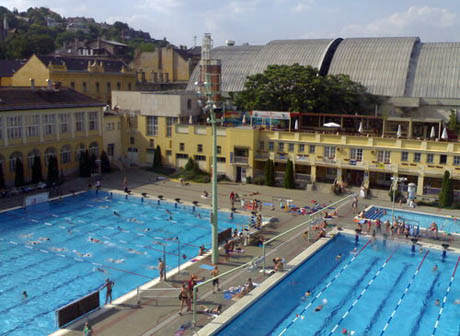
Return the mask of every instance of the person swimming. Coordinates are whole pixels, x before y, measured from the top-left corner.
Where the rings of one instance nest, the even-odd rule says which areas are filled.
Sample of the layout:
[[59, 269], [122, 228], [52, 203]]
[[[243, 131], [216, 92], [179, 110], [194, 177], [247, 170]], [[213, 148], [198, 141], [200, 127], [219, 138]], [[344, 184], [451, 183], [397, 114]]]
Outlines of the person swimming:
[[339, 253], [336, 257], [336, 260], [340, 260], [342, 258], [342, 254]]
[[119, 212], [115, 210], [113, 212], [114, 215], [120, 217], [121, 216]]
[[23, 299], [27, 299], [28, 297], [28, 293], [24, 290], [22, 293], [22, 295]]

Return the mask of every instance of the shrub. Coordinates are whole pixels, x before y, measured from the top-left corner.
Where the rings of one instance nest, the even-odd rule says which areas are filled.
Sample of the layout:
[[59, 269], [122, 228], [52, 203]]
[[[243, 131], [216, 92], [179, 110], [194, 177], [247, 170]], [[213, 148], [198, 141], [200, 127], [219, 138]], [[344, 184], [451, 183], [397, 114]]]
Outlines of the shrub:
[[286, 167], [284, 179], [284, 187], [288, 189], [294, 189], [295, 187], [295, 182], [294, 175], [293, 164], [291, 160], [289, 159], [288, 158], [286, 165]]
[[268, 159], [265, 163], [264, 172], [264, 179], [265, 185], [269, 186], [273, 186], [275, 185], [274, 168], [274, 164], [272, 160]]
[[263, 185], [265, 184], [265, 180], [264, 176], [257, 176], [252, 179], [252, 183], [258, 185]]
[[110, 161], [105, 151], [102, 151], [100, 156], [101, 172], [104, 173], [108, 173], [112, 170], [111, 169]]
[[162, 164], [161, 151], [161, 149], [159, 145], [158, 144], [156, 148], [155, 148], [153, 161], [152, 166], [154, 169], [158, 169], [161, 168]]
[[439, 196], [439, 205], [444, 208], [449, 207], [452, 205], [454, 197], [453, 192], [453, 185], [452, 180], [450, 177], [450, 172], [446, 170], [443, 177], [441, 189]]

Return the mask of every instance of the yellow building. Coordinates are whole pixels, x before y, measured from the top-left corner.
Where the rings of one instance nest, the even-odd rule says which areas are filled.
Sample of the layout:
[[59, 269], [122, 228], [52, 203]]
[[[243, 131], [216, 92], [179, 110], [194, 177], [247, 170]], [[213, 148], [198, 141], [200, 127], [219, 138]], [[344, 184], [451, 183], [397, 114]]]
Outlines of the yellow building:
[[141, 82], [157, 83], [178, 82], [184, 82], [188, 81], [193, 70], [197, 63], [195, 55], [184, 47], [178, 48], [171, 46], [167, 46], [165, 47], [157, 48], [152, 52], [142, 52], [136, 55], [134, 59], [130, 64], [130, 67], [136, 70], [138, 74], [138, 81]]
[[31, 180], [32, 164], [36, 155], [41, 157], [43, 177], [46, 178], [46, 168], [49, 156], [56, 156], [58, 160], [58, 167], [61, 174], [65, 176], [77, 172], [79, 165], [79, 153], [88, 150], [98, 156], [102, 143], [102, 103], [68, 88], [0, 88], [0, 163], [2, 167], [6, 185], [14, 185], [16, 159], [19, 158], [23, 164], [26, 183]]
[[[448, 170], [454, 180], [454, 188], [460, 191], [460, 143], [440, 140], [441, 128], [436, 128], [437, 139], [422, 135], [426, 130], [439, 124], [439, 120], [416, 120], [400, 118], [393, 120], [378, 119], [383, 123], [384, 138], [378, 133], [366, 132], [366, 126], [362, 136], [357, 132], [353, 135], [322, 131], [299, 132], [293, 129], [275, 130], [246, 126], [217, 128], [218, 173], [236, 181], [245, 181], [247, 177], [262, 176], [265, 163], [269, 158], [274, 161], [277, 180], [281, 183], [288, 158], [293, 162], [297, 184], [302, 186], [325, 183], [329, 185], [335, 181], [341, 181], [350, 186], [366, 186], [370, 191], [389, 190], [392, 176], [407, 177], [408, 183], [416, 183], [418, 195], [436, 193], [440, 187], [444, 171]], [[151, 166], [153, 158], [153, 149], [159, 144], [164, 164], [176, 167], [183, 167], [189, 158], [193, 158], [203, 170], [210, 172], [212, 159], [212, 131], [210, 126], [189, 123], [191, 114], [194, 122], [201, 112], [192, 93], [170, 94], [158, 94], [143, 92], [114, 92], [113, 103], [117, 105], [125, 121], [122, 125], [123, 152], [127, 154], [128, 162], [143, 166]], [[401, 126], [402, 136], [398, 138], [391, 128], [396, 123]], [[373, 124], [369, 121], [369, 127]]]
[[106, 107], [105, 108], [103, 119], [103, 149], [107, 154], [111, 163], [120, 168], [121, 162], [119, 161], [123, 158], [122, 149], [121, 126], [122, 120], [122, 116], [113, 112]]
[[11, 85], [16, 87], [33, 86], [47, 86], [49, 81], [54, 82], [59, 82], [64, 86], [71, 88], [79, 92], [106, 103], [110, 103], [111, 94], [112, 90], [134, 90], [136, 83], [136, 76], [135, 72], [131, 72], [128, 68], [122, 61], [114, 60], [97, 60], [90, 57], [43, 56], [39, 56], [33, 55], [11, 78]]

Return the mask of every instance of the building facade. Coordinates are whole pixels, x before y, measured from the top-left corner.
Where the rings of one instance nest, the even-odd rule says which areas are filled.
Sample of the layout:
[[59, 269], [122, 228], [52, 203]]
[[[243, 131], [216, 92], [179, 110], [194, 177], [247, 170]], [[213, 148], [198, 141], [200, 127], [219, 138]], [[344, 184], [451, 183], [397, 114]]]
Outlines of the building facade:
[[24, 167], [24, 175], [26, 183], [32, 179], [32, 166], [35, 156], [39, 156], [41, 160], [43, 177], [46, 177], [48, 156], [56, 156], [58, 160], [58, 167], [62, 176], [73, 174], [78, 170], [80, 153], [87, 150], [98, 157], [102, 144], [102, 103], [70, 89], [64, 88], [0, 88], [0, 161], [7, 186], [14, 185], [17, 159], [21, 161]]
[[88, 57], [81, 57], [77, 58], [54, 56], [39, 56], [33, 55], [11, 78], [11, 85], [17, 87], [41, 86], [48, 85], [48, 81], [57, 82], [66, 87], [71, 88], [79, 92], [106, 103], [110, 103], [111, 95], [112, 90], [134, 90], [136, 83], [136, 76], [135, 72], [131, 72], [128, 68], [122, 61], [106, 60], [98, 60]]

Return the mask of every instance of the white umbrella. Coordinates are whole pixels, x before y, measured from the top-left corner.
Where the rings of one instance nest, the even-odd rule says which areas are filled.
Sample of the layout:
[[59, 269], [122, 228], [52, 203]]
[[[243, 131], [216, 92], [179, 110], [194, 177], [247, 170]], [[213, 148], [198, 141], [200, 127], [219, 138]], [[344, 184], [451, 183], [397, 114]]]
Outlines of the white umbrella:
[[359, 125], [358, 131], [359, 133], [363, 133], [363, 129], [362, 120]]
[[441, 137], [443, 140], [447, 140], [448, 138], [447, 129], [448, 128], [444, 127]]
[[401, 126], [399, 123], [397, 131], [397, 134], [396, 134], [398, 138], [402, 136], [402, 133]]
[[243, 115], [242, 122], [243, 126], [246, 122], [246, 117], [244, 113]]
[[191, 114], [189, 117], [189, 124], [193, 124], [193, 118]]
[[435, 128], [436, 127], [432, 126], [430, 134], [430, 138], [434, 138], [436, 137]]
[[342, 125], [332, 122], [328, 122], [330, 123], [326, 123], [322, 126], [333, 128], [340, 128], [341, 126]]
[[298, 121], [297, 119], [295, 120], [294, 129], [297, 130], [299, 129]]

